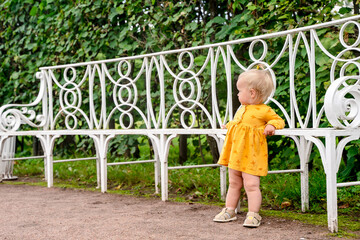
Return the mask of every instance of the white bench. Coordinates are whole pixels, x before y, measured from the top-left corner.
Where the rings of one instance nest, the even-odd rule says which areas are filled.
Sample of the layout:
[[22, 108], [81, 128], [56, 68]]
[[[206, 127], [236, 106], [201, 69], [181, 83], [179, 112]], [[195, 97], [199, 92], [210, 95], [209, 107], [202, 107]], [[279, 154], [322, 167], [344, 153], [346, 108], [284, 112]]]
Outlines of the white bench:
[[[107, 156], [109, 142], [118, 135], [144, 135], [150, 139], [154, 148], [155, 159], [139, 161], [135, 163], [153, 162], [155, 166], [155, 177], [156, 187], [161, 180], [162, 201], [168, 200], [168, 170], [196, 167], [218, 166], [217, 164], [189, 166], [168, 166], [168, 154], [171, 141], [180, 134], [203, 134], [213, 137], [221, 150], [226, 131], [219, 128], [233, 117], [232, 91], [235, 77], [234, 71], [250, 69], [259, 64], [265, 65], [272, 73], [276, 86], [286, 90], [287, 94], [282, 96], [272, 95], [268, 101], [286, 121], [286, 129], [276, 131], [276, 135], [284, 135], [292, 138], [297, 148], [300, 160], [300, 168], [274, 171], [268, 173], [297, 172], [301, 174], [302, 210], [307, 210], [309, 206], [308, 181], [308, 165], [310, 154], [314, 144], [319, 149], [327, 180], [327, 205], [329, 230], [333, 232], [338, 230], [337, 215], [337, 187], [356, 185], [360, 182], [338, 183], [336, 178], [344, 147], [351, 141], [360, 138], [360, 100], [359, 73], [350, 76], [346, 76], [346, 67], [353, 65], [360, 69], [359, 56], [348, 60], [343, 55], [352, 51], [359, 51], [359, 36], [351, 46], [344, 41], [344, 33], [349, 26], [360, 29], [360, 25], [357, 21], [360, 17], [354, 17], [292, 30], [215, 44], [130, 57], [58, 66], [42, 67], [36, 76], [40, 81], [40, 91], [35, 101], [29, 104], [8, 104], [0, 107], [0, 153], [8, 137], [17, 136], [35, 136], [41, 141], [45, 156], [35, 156], [44, 158], [46, 179], [50, 188], [53, 184], [53, 164], [67, 160], [53, 160], [53, 151], [55, 140], [61, 136], [70, 135], [80, 135], [92, 138], [96, 147], [97, 154], [95, 158], [98, 164], [98, 178], [102, 192], [107, 191], [107, 166], [125, 163], [108, 163]], [[325, 54], [332, 63], [330, 77], [331, 84], [323, 97], [317, 95], [317, 67], [315, 62], [318, 52]], [[309, 99], [306, 103], [297, 100], [297, 91], [305, 89], [299, 89], [295, 80], [297, 57], [301, 54], [307, 58], [309, 78], [306, 83]], [[339, 40], [344, 50], [336, 54], [325, 48], [318, 37], [317, 32], [329, 27], [339, 27]], [[275, 38], [283, 40], [283, 47], [275, 59], [268, 60], [269, 50], [268, 42]], [[288, 65], [288, 78], [283, 85], [276, 84], [279, 77], [274, 69], [285, 61]], [[238, 45], [247, 46], [250, 59], [246, 62], [239, 60], [233, 50]], [[226, 188], [226, 168], [220, 167], [221, 194], [225, 198]], [[112, 119], [116, 121], [116, 129], [109, 129], [109, 123]], [[322, 129], [321, 124], [328, 121], [333, 127]], [[219, 86], [219, 77], [224, 77], [224, 85]], [[227, 93], [222, 95], [216, 95], [219, 89]], [[204, 82], [210, 84], [208, 88], [203, 87]], [[307, 111], [299, 111], [300, 105]], [[10, 161], [14, 158], [2, 159], [2, 161]], [[69, 160], [90, 160], [86, 158]], [[174, 58], [179, 62], [174, 66]]]

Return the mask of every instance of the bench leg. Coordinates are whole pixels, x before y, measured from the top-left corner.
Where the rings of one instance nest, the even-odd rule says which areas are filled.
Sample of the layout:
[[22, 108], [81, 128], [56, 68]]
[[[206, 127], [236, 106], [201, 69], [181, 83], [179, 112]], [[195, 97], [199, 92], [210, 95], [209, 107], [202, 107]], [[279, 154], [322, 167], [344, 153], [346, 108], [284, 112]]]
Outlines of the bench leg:
[[337, 172], [338, 170], [336, 166], [336, 136], [327, 136], [325, 142], [326, 140], [326, 166], [325, 166], [326, 179], [327, 197], [328, 227], [331, 232], [338, 232], [338, 221], [337, 198]]
[[61, 136], [59, 135], [37, 135], [36, 137], [39, 139], [42, 145], [45, 157], [44, 166], [45, 164], [45, 177], [47, 181], [47, 185], [49, 188], [53, 186], [53, 149], [55, 140]]
[[330, 134], [325, 137], [325, 144], [317, 138], [311, 136], [307, 136], [306, 139], [311, 141], [318, 147], [326, 176], [327, 203], [328, 228], [332, 232], [338, 232], [338, 227], [337, 196], [337, 175], [338, 167], [336, 161], [337, 156], [336, 143], [336, 136]]
[[5, 162], [2, 162], [3, 156], [4, 156], [5, 142], [6, 139], [10, 137], [8, 136], [4, 136], [0, 137], [0, 182], [1, 182], [3, 177], [5, 177]]
[[114, 134], [108, 135], [104, 134], [101, 134], [97, 135], [90, 135], [90, 136], [94, 141], [94, 143], [96, 148], [99, 164], [100, 162], [100, 169], [96, 171], [100, 171], [100, 182], [101, 192], [104, 193], [107, 191], [107, 155], [108, 145], [111, 139], [112, 139], [116, 136]]
[[226, 197], [227, 189], [227, 167], [223, 166], [221, 166], [220, 169], [220, 187], [221, 195], [221, 199], [225, 201]]
[[168, 137], [164, 134], [160, 134], [162, 135], [149, 135], [150, 139], [151, 138], [154, 145], [154, 149], [158, 152], [158, 158], [160, 162], [161, 170], [160, 169], [161, 175], [161, 193], [162, 201], [164, 201], [168, 200], [168, 159], [169, 147], [172, 140], [174, 138], [178, 135], [174, 134], [173, 134]]
[[168, 165], [167, 158], [163, 156], [161, 158], [160, 156], [161, 166], [161, 193], [162, 201], [167, 201], [168, 199]]
[[103, 193], [107, 192], [107, 157], [103, 157], [105, 156], [102, 154], [99, 159], [100, 163], [100, 178], [101, 192]]
[[[221, 199], [225, 201], [226, 197], [227, 189], [227, 167], [221, 166], [220, 167], [220, 187]], [[221, 154], [224, 142], [225, 136], [226, 135], [210, 135], [216, 140], [218, 151], [220, 156]], [[238, 206], [240, 206], [240, 199], [239, 202]]]
[[53, 186], [53, 158], [51, 154], [45, 154], [46, 167], [46, 171], [47, 187], [49, 188]]
[[309, 175], [308, 164], [312, 147], [313, 143], [309, 141], [306, 141], [305, 137], [300, 137], [299, 155], [301, 168], [303, 172], [300, 174], [301, 182], [301, 204], [302, 212], [306, 212], [309, 208]]
[[101, 166], [100, 161], [100, 157], [97, 152], [96, 156], [97, 154], [96, 158], [97, 157], [96, 161], [96, 165], [97, 179], [97, 187], [96, 187], [97, 189], [101, 188], [101, 170], [100, 172], [101, 167], [100, 164]]
[[[154, 164], [154, 169], [155, 187], [155, 193], [158, 194], [160, 193], [160, 188], [159, 188], [161, 180], [161, 163], [160, 161], [158, 152], [157, 152], [154, 147], [154, 158], [157, 161]], [[154, 146], [154, 144], [152, 145]]]

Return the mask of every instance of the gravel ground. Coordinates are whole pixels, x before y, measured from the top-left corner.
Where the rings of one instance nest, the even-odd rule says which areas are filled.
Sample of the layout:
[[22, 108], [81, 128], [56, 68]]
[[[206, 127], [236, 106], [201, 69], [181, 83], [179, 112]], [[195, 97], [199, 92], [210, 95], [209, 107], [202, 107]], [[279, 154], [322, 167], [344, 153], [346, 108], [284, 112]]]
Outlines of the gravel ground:
[[259, 228], [251, 229], [242, 227], [242, 223], [245, 217], [245, 213], [238, 214], [238, 220], [230, 223], [216, 223], [212, 221], [213, 217], [222, 209], [218, 207], [196, 204], [169, 202], [163, 202], [157, 199], [152, 199], [79, 190], [22, 185], [12, 185], [0, 182], [0, 239], [6, 240], [47, 239], [173, 239], [283, 239], [337, 239], [329, 236], [329, 232], [326, 227], [322, 227], [304, 224], [297, 221], [287, 220], [264, 216], [262, 224]]

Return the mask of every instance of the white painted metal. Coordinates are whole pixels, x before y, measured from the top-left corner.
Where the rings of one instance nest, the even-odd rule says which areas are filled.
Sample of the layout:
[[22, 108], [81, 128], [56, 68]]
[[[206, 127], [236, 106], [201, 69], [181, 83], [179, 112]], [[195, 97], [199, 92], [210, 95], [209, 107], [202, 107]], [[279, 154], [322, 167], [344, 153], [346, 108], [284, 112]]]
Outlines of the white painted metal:
[[45, 175], [47, 182], [47, 186], [52, 188], [53, 184], [53, 153], [54, 143], [56, 139], [60, 137], [60, 135], [59, 134], [47, 135], [41, 135], [41, 133], [38, 133], [37, 137], [40, 141], [42, 145], [45, 157], [44, 166], [45, 164]]
[[346, 187], [351, 186], [360, 185], [360, 181], [355, 181], [357, 182], [353, 182], [341, 183], [337, 183], [337, 187]]
[[272, 174], [287, 173], [301, 173], [304, 171], [300, 169], [291, 169], [289, 170], [278, 170], [268, 171], [268, 174]]
[[168, 167], [169, 170], [183, 169], [196, 168], [211, 167], [220, 167], [220, 165], [216, 164], [203, 164], [201, 165], [194, 165], [180, 166]]
[[152, 163], [156, 162], [155, 158], [154, 160], [142, 160], [132, 161], [122, 162], [118, 162], [108, 163], [107, 166], [121, 165], [132, 164], [147, 163]]
[[81, 158], [71, 159], [57, 160], [53, 160], [53, 163], [70, 162], [73, 161], [77, 161], [92, 160], [96, 160], [99, 158], [93, 157], [89, 157], [87, 158]]
[[[284, 57], [289, 64], [288, 94], [289, 98], [286, 102], [280, 102], [274, 91], [267, 102], [272, 103], [285, 118], [287, 125], [286, 129], [276, 131], [276, 135], [288, 136], [294, 140], [300, 159], [300, 169], [270, 171], [269, 173], [301, 173], [302, 211], [307, 210], [309, 205], [308, 184], [308, 162], [313, 144], [319, 149], [327, 179], [328, 222], [330, 231], [337, 231], [337, 186], [350, 186], [358, 183], [345, 183], [337, 184], [336, 177], [344, 147], [350, 142], [360, 138], [360, 73], [354, 76], [347, 76], [347, 67], [354, 66], [360, 71], [360, 57], [347, 58], [349, 52], [359, 52], [360, 36], [350, 46], [345, 40], [346, 28], [352, 26], [360, 30], [359, 15], [346, 19], [285, 31], [220, 43], [143, 55], [98, 61], [57, 66], [42, 67], [36, 77], [40, 79], [40, 92], [34, 102], [29, 104], [8, 104], [0, 107], [0, 151], [2, 151], [5, 139], [11, 136], [35, 136], [39, 138], [44, 150], [46, 177], [49, 188], [53, 183], [53, 163], [67, 160], [53, 160], [52, 152], [55, 140], [60, 136], [71, 135], [89, 136], [93, 139], [97, 152], [98, 180], [104, 193], [107, 189], [107, 167], [116, 164], [107, 162], [107, 150], [110, 141], [117, 135], [146, 135], [152, 143], [155, 154], [154, 160], [156, 188], [161, 180], [162, 201], [168, 200], [168, 171], [172, 169], [183, 169], [191, 166], [168, 167], [168, 154], [172, 139], [182, 134], [204, 134], [213, 137], [221, 150], [226, 132], [219, 127], [233, 118], [232, 88], [233, 90], [234, 69], [247, 70], [261, 64], [267, 68], [273, 77], [275, 86], [280, 87], [274, 69]], [[306, 103], [298, 101], [297, 96], [296, 68], [297, 58], [301, 53], [308, 58], [309, 78], [306, 83], [309, 88], [309, 99]], [[319, 96], [316, 91], [317, 71], [316, 58], [320, 51], [331, 61], [330, 84], [325, 96]], [[318, 30], [335, 26], [339, 27], [339, 41], [343, 47], [342, 51], [334, 55], [323, 44], [318, 36]], [[270, 49], [266, 39], [282, 38], [284, 44], [281, 50], [271, 62], [267, 59]], [[238, 59], [234, 51], [235, 46], [248, 43], [249, 64]], [[226, 96], [217, 96], [219, 74], [226, 77]], [[225, 198], [226, 190], [226, 168], [220, 167], [221, 198]], [[208, 81], [210, 85], [208, 103], [202, 98], [206, 90], [201, 81]], [[321, 128], [324, 119], [328, 120], [334, 128]], [[109, 129], [108, 125], [112, 120], [116, 120], [116, 129]], [[32, 108], [38, 105], [42, 106], [41, 112], [35, 112]], [[255, 53], [256, 46], [260, 46], [262, 50], [258, 57]], [[299, 104], [307, 106], [305, 113], [299, 110]], [[21, 128], [25, 124], [34, 130], [26, 131]], [[199, 122], [207, 121], [207, 127], [200, 127]], [[324, 99], [324, 105], [318, 105], [319, 99]], [[174, 58], [178, 64], [173, 67]], [[197, 61], [198, 55], [203, 60]], [[158, 95], [154, 96], [154, 88]]]
[[338, 170], [335, 166], [336, 151], [335, 146], [336, 146], [336, 142], [335, 136], [329, 134], [325, 139], [326, 151], [325, 149], [326, 159], [326, 165], [324, 166], [326, 175], [327, 195], [327, 205], [328, 225], [330, 232], [338, 232], [337, 211], [337, 186], [336, 188], [337, 182], [336, 175]]
[[[224, 200], [226, 199], [227, 189], [227, 168], [223, 166], [221, 166], [220, 169], [220, 185], [221, 199]], [[218, 151], [219, 149], [219, 154], [221, 154], [221, 151], [223, 147], [225, 136], [226, 135], [210, 135], [217, 141]], [[239, 208], [237, 209], [240, 209], [240, 205]]]
[[2, 159], [2, 161], [7, 161], [22, 160], [37, 159], [43, 159], [46, 157], [44, 156], [33, 156], [29, 157], [24, 157], [14, 158], [6, 159]]
[[[13, 172], [14, 160], [12, 159], [14, 156], [16, 144], [16, 138], [14, 137], [10, 137], [5, 139], [3, 148], [0, 152], [0, 180], [14, 180], [18, 179], [18, 177], [13, 175]], [[1, 146], [0, 149], [1, 150]]]
[[104, 134], [100, 134], [96, 135], [94, 134], [89, 136], [94, 140], [95, 146], [97, 150], [97, 155], [100, 166], [99, 165], [98, 170], [101, 172], [98, 174], [98, 178], [100, 174], [100, 179], [101, 191], [106, 193], [107, 189], [107, 153], [108, 145], [111, 139], [112, 139], [116, 136], [113, 134], [108, 135]]

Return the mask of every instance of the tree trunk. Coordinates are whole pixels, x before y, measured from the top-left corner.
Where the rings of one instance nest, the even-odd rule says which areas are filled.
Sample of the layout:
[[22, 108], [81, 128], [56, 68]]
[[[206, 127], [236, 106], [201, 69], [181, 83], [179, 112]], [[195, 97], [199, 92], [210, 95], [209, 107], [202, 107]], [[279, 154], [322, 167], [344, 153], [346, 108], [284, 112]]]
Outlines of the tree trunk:
[[24, 137], [23, 135], [20, 139], [20, 136], [16, 136], [16, 146], [20, 146], [20, 152], [23, 152], [24, 150]]
[[[216, 17], [217, 13], [217, 1], [215, 0], [210, 0], [208, 4], [209, 4], [210, 17], [210, 21], [211, 20]], [[211, 42], [215, 42], [215, 32], [211, 34], [210, 39]]]
[[35, 156], [39, 156], [44, 154], [43, 151], [41, 144], [38, 138], [37, 137], [33, 137], [33, 155]]
[[359, 14], [359, 5], [358, 0], [353, 0], [354, 12], [355, 15]]
[[[114, 119], [110, 119], [109, 124], [109, 129], [115, 129], [115, 121]], [[112, 155], [116, 153], [116, 149], [114, 148], [109, 147], [108, 151], [112, 154], [110, 155]]]
[[239, 100], [237, 96], [238, 91], [236, 86], [237, 78], [238, 80], [238, 75], [236, 75], [234, 79], [234, 81], [232, 85], [232, 90], [233, 94], [232, 95], [233, 111], [233, 114], [234, 116], [237, 110], [240, 106], [240, 104]]
[[154, 157], [154, 150], [152, 142], [149, 138], [148, 140], [149, 146], [149, 159], [153, 159]]
[[179, 137], [179, 163], [182, 164], [186, 162], [187, 160], [187, 141], [188, 135], [184, 135], [182, 133]]
[[217, 163], [220, 156], [219, 151], [217, 144], [217, 143], [214, 138], [207, 135], [206, 134], [208, 144], [209, 144], [210, 149], [213, 159], [213, 163]]

